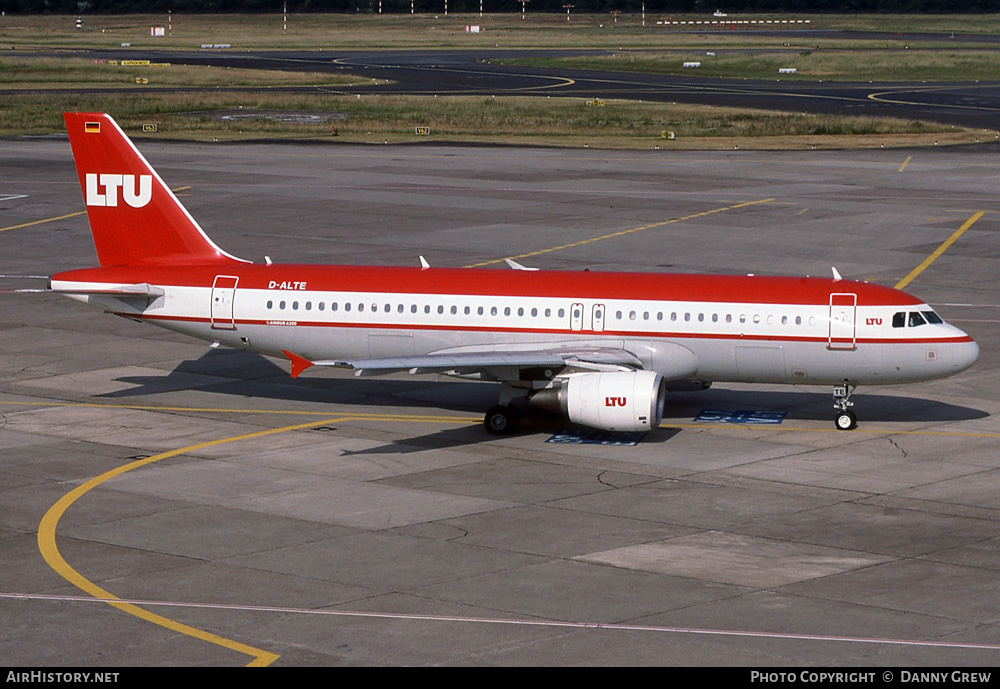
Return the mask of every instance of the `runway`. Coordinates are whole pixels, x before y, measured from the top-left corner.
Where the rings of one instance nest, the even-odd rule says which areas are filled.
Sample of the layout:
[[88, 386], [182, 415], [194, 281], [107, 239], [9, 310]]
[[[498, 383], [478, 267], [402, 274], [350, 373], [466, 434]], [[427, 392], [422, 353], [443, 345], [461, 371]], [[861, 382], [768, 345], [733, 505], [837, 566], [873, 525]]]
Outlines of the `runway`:
[[[997, 146], [902, 151], [696, 152], [290, 144], [142, 143], [142, 152], [221, 248], [254, 261], [416, 265], [421, 254], [434, 266], [496, 265], [507, 255], [539, 268], [829, 275], [833, 265], [846, 277], [906, 286], [977, 340], [983, 353], [973, 369], [942, 382], [857, 390], [858, 431], [834, 431], [830, 389], [731, 385], [671, 396], [662, 428], [630, 446], [566, 443], [566, 425], [538, 420], [513, 437], [488, 437], [480, 422], [496, 391], [488, 384], [407, 375], [360, 379], [338, 371], [312, 371], [293, 381], [284, 362], [202, 344], [46, 294], [0, 294], [0, 610], [5, 626], [3, 659], [17, 666], [244, 665], [474, 665], [989, 666], [1000, 660], [1000, 535], [1000, 437], [998, 256]], [[41, 276], [96, 262], [67, 141], [0, 141], [0, 273]], [[745, 412], [742, 423], [698, 420], [707, 409]], [[977, 221], [917, 274], [913, 271], [979, 212]], [[45, 285], [27, 278], [5, 278], [4, 288]], [[777, 413], [781, 423], [750, 423]]]
[[[142, 57], [156, 62], [359, 75], [366, 82], [341, 89], [296, 86], [225, 89], [243, 92], [315, 92], [331, 94], [491, 95], [643, 100], [827, 114], [918, 119], [988, 130], [991, 135], [1000, 130], [1000, 81], [871, 83], [865, 82], [774, 80], [742, 80], [504, 65], [504, 59], [541, 55], [550, 56], [605, 54], [609, 51], [507, 50], [498, 48], [477, 50], [343, 51], [261, 51], [251, 52], [142, 50]], [[107, 51], [78, 51], [72, 54], [100, 59], [135, 59], [136, 51], [111, 50]], [[206, 91], [219, 92], [219, 87], [192, 89], [145, 86], [146, 92]], [[72, 89], [72, 93], [114, 92], [103, 89]], [[65, 53], [38, 54], [43, 57], [66, 57]], [[978, 38], [987, 42], [997, 37], [987, 36]], [[58, 90], [46, 89], [38, 92], [54, 93]], [[21, 51], [19, 57], [31, 56]]]

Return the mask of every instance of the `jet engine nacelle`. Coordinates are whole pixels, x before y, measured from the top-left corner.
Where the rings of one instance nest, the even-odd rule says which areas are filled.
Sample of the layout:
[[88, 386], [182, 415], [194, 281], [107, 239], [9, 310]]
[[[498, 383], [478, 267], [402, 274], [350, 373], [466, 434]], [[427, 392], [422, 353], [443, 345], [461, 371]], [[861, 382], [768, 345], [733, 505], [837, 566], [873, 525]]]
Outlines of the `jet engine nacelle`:
[[567, 378], [559, 388], [542, 390], [531, 398], [532, 405], [562, 413], [575, 423], [595, 428], [625, 431], [647, 431], [658, 427], [662, 419], [665, 387], [662, 376], [652, 371], [634, 371], [630, 372], [600, 372], [576, 374]]

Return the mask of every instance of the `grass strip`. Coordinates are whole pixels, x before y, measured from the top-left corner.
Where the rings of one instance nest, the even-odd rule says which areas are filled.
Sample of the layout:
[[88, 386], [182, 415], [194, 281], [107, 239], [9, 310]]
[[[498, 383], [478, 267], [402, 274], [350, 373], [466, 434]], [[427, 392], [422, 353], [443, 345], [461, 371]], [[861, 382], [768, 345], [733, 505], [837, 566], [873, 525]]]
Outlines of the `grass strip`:
[[[131, 136], [198, 140], [301, 139], [378, 143], [397, 143], [439, 141], [474, 143], [615, 148], [784, 148], [930, 145], [973, 141], [979, 133], [946, 125], [881, 118], [828, 116], [691, 105], [609, 100], [602, 106], [588, 106], [583, 99], [522, 97], [345, 96], [326, 93], [229, 93], [209, 92], [182, 93], [8, 94], [0, 95], [0, 135], [45, 135], [63, 132], [63, 110], [106, 111], [113, 115]], [[143, 124], [157, 124], [156, 134], [142, 134]]]

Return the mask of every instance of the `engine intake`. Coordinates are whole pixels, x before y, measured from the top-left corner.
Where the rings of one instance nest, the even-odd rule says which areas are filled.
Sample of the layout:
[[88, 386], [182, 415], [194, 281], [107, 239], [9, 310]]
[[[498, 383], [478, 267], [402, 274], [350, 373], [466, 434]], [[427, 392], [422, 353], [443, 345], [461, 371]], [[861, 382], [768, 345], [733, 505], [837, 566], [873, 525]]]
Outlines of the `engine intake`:
[[541, 390], [529, 399], [532, 406], [560, 414], [575, 423], [604, 430], [645, 431], [657, 428], [662, 420], [665, 388], [662, 376], [652, 371], [632, 371], [628, 372], [600, 372], [576, 374], [567, 378], [560, 387]]

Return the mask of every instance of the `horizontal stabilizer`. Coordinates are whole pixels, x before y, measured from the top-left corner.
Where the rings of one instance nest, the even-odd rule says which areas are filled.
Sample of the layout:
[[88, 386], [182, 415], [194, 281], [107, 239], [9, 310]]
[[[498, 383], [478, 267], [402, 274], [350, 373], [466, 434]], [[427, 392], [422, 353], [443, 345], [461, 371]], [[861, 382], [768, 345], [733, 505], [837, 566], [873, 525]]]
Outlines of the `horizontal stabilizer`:
[[90, 289], [60, 289], [51, 291], [63, 294], [90, 295], [104, 295], [134, 297], [157, 297], [165, 295], [165, 290], [160, 287], [146, 283], [141, 283], [130, 285], [124, 285], [120, 287], [109, 287]]

